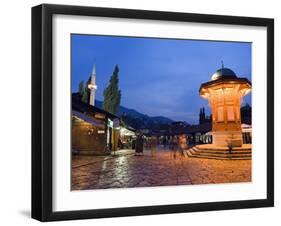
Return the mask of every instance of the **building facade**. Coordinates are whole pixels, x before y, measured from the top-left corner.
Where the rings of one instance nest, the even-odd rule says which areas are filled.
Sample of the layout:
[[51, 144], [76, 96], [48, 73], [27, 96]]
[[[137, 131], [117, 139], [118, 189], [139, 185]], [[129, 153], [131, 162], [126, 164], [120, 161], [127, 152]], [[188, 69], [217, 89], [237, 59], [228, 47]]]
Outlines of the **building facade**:
[[118, 146], [119, 132], [119, 120], [118, 116], [112, 114], [89, 104], [85, 103], [81, 100], [81, 96], [77, 93], [72, 94], [72, 150], [74, 154], [95, 155], [105, 154], [109, 154], [113, 151], [116, 151]]

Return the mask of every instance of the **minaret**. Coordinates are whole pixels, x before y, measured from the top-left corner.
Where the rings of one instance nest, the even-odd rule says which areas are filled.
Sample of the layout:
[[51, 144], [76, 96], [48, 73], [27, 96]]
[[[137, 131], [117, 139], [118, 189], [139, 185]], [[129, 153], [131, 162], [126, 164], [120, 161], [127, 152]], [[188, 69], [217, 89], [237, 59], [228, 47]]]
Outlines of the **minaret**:
[[89, 104], [93, 106], [95, 105], [95, 92], [97, 88], [96, 81], [96, 67], [94, 63], [92, 72], [91, 77], [91, 81], [89, 85], [88, 86], [89, 90], [90, 88], [90, 100]]

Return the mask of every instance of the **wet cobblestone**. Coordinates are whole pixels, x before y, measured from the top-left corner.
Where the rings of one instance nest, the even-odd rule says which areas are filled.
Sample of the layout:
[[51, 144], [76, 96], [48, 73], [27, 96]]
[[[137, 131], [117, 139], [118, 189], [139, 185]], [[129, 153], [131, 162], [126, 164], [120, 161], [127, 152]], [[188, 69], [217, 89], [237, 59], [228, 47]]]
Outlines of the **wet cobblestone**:
[[143, 156], [135, 156], [133, 152], [128, 150], [116, 153], [116, 156], [73, 156], [72, 163], [72, 190], [93, 189], [120, 188], [136, 187], [159, 186], [218, 183], [251, 182], [251, 160], [223, 160], [205, 159], [191, 158], [183, 156], [178, 153], [175, 159], [172, 152], [168, 150], [158, 151], [152, 156], [150, 151], [145, 151]]

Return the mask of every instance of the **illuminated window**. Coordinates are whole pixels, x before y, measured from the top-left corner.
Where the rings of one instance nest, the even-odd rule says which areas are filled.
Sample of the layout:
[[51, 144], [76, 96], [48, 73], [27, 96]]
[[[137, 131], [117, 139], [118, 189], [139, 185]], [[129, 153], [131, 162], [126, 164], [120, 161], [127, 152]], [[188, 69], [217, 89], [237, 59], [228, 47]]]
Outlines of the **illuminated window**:
[[223, 114], [224, 116], [223, 111], [223, 106], [219, 107], [217, 109], [218, 118], [217, 119], [218, 122], [224, 121], [224, 119]]
[[218, 104], [223, 104], [224, 99], [223, 90], [221, 89], [217, 89], [215, 92], [215, 100], [217, 103]]
[[223, 94], [223, 90], [221, 88], [216, 90], [215, 91], [216, 95], [222, 95]]
[[240, 119], [240, 108], [238, 107], [236, 107], [236, 113], [237, 119]]
[[234, 111], [234, 107], [232, 106], [228, 106], [227, 109], [227, 115], [228, 121], [234, 121], [235, 119]]

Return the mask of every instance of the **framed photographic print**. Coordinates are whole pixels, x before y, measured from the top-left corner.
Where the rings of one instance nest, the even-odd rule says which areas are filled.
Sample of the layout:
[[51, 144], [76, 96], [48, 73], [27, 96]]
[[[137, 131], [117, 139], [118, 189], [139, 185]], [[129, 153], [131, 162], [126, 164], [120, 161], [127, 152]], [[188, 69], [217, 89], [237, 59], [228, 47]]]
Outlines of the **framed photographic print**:
[[42, 4], [32, 8], [32, 217], [41, 221], [46, 221], [127, 216], [262, 207], [274, 206], [274, 19], [137, 10]]

